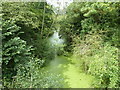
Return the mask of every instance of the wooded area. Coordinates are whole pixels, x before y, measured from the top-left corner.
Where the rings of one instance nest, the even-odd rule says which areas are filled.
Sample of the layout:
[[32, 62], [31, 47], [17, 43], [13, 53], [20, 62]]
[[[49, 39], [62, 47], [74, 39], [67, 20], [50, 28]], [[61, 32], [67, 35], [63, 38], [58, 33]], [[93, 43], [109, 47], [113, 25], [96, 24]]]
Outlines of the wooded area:
[[[3, 2], [1, 8], [2, 6], [2, 12], [0, 13], [0, 17], [2, 14], [2, 23], [0, 22], [2, 26], [2, 84], [3, 82], [2, 88], [116, 88], [120, 87], [120, 68], [119, 55], [120, 41], [119, 37], [120, 33], [120, 2], [74, 2], [69, 5], [66, 9], [66, 13], [62, 14], [55, 14], [53, 7], [46, 2]], [[56, 41], [51, 44], [50, 40]]]

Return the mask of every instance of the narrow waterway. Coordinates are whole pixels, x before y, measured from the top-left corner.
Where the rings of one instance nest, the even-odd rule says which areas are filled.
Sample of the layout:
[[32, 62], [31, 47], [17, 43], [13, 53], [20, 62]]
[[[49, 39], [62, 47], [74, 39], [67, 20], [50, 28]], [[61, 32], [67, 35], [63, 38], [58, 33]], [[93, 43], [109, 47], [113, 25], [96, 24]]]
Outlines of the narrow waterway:
[[63, 44], [64, 41], [63, 40], [59, 38], [59, 36], [58, 32], [55, 32], [51, 38], [50, 39], [51, 44], [52, 42], [53, 48], [54, 46], [56, 50], [55, 58], [51, 61], [50, 62], [47, 66], [46, 69], [46, 71], [48, 71], [52, 73], [64, 75], [62, 76], [65, 77], [65, 83], [66, 81], [68, 85], [63, 87], [64, 88], [92, 88], [92, 84], [94, 80], [94, 77], [90, 75], [84, 73], [80, 68], [81, 67], [77, 67], [76, 64], [72, 63], [71, 64], [71, 59], [75, 59], [71, 57], [73, 56], [70, 57], [60, 56], [57, 55], [57, 51], [58, 49], [56, 47], [57, 47]]
[[48, 71], [52, 73], [58, 74], [62, 74], [65, 78], [65, 83], [66, 81], [69, 87], [64, 86], [66, 87], [63, 88], [91, 88], [92, 86], [93, 80], [94, 82], [94, 77], [90, 75], [86, 74], [79, 69], [81, 68], [77, 68], [75, 64], [72, 64], [70, 60], [63, 56], [57, 56], [56, 58], [49, 63], [46, 69]]

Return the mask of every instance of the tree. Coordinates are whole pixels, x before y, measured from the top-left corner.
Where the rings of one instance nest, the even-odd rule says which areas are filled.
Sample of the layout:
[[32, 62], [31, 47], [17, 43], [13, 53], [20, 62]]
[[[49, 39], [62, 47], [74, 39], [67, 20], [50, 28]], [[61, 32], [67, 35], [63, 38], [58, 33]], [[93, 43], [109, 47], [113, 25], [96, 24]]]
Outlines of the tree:
[[2, 25], [2, 72], [3, 82], [4, 86], [8, 86], [6, 85], [10, 86], [8, 85], [12, 83], [9, 82], [12, 82], [13, 78], [17, 73], [17, 71], [20, 67], [24, 67], [25, 63], [30, 62], [28, 61], [32, 58], [31, 51], [32, 50], [34, 49], [30, 46], [27, 46], [26, 41], [23, 40], [19, 37], [17, 36], [21, 33], [19, 31], [20, 27], [16, 26], [14, 21], [10, 20], [4, 20], [3, 18]]

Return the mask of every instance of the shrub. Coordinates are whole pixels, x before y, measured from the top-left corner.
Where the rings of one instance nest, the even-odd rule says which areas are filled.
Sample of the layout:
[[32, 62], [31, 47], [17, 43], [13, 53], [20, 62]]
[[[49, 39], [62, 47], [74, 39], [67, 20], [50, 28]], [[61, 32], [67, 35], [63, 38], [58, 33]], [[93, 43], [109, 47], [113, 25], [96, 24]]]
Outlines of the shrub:
[[112, 47], [110, 42], [107, 42], [103, 43], [103, 41], [100, 35], [95, 33], [91, 34], [90, 36], [90, 34], [86, 35], [85, 39], [80, 41], [81, 42], [77, 42], [78, 41], [79, 41], [77, 38], [76, 41], [76, 45], [75, 43], [74, 46], [75, 44], [74, 53], [79, 56], [80, 60], [78, 63], [81, 63], [82, 61], [82, 66], [84, 71], [96, 77], [97, 81], [98, 82], [94, 82], [94, 86], [97, 87], [107, 87], [112, 88], [119, 87], [118, 85], [119, 75], [118, 77], [119, 72], [119, 68], [118, 63], [119, 65], [118, 58], [118, 49], [115, 47], [113, 45]]

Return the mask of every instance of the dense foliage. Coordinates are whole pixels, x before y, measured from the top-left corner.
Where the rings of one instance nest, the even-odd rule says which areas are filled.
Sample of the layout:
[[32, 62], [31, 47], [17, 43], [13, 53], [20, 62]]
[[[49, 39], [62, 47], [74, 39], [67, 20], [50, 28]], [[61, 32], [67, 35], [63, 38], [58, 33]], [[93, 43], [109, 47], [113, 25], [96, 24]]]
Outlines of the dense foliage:
[[[120, 2], [91, 2], [93, 3], [87, 2], [79, 2], [81, 3], [75, 2], [71, 3], [66, 9], [67, 10], [62, 10], [56, 15], [57, 11], [53, 11], [53, 7], [45, 2], [6, 2], [2, 4], [2, 11], [0, 14], [2, 17], [2, 24], [0, 21], [0, 25], [2, 26], [2, 40], [2, 75], [3, 87], [10, 88], [63, 88], [68, 85], [65, 81], [66, 77], [62, 73], [55, 71], [58, 73], [54, 73], [47, 71], [49, 67], [49, 64], [64, 68], [74, 65], [80, 69], [85, 75], [89, 75], [94, 76], [96, 80], [92, 83], [92, 87], [98, 88], [102, 87], [103, 88], [113, 88], [120, 87], [120, 79], [119, 75], [120, 71], [119, 64], [120, 66], [118, 55], [119, 54], [118, 50], [120, 47], [120, 42], [119, 38], [120, 30]], [[59, 30], [60, 37], [58, 41], [63, 38], [63, 43], [58, 45], [50, 42], [51, 37], [56, 30]], [[59, 63], [65, 62], [59, 59], [57, 63], [56, 59], [55, 59], [57, 55], [64, 55], [68, 60], [70, 64], [63, 65], [59, 65]], [[77, 60], [71, 59], [72, 55], [77, 58]], [[55, 7], [54, 10], [58, 10]], [[54, 63], [49, 61], [54, 61]], [[68, 68], [71, 69], [72, 67]], [[0, 29], [1, 31], [1, 26]], [[77, 68], [76, 71], [77, 73]]]
[[[53, 11], [51, 10], [51, 6], [47, 5], [47, 3], [46, 2], [36, 3], [32, 3], [26, 2], [28, 3], [24, 3], [20, 2], [22, 3], [3, 3], [2, 8], [3, 6], [3, 18], [6, 20], [14, 20], [16, 25], [18, 25], [20, 28], [21, 26], [20, 31], [25, 33], [20, 34], [19, 37], [24, 40], [27, 41], [27, 44], [32, 45], [35, 47], [35, 55], [41, 58], [44, 54], [41, 50], [41, 48], [48, 48], [47, 43], [47, 42], [45, 43], [46, 39], [53, 33], [53, 29], [51, 28], [55, 28], [52, 25], [53, 21], [52, 17], [53, 15]], [[42, 45], [43, 43], [44, 45]], [[45, 44], [46, 46], [44, 46]], [[46, 49], [45, 51], [47, 51]]]
[[[76, 62], [79, 63], [80, 67], [82, 66], [84, 71], [90, 74], [95, 76], [98, 81], [99, 82], [95, 82], [95, 87], [119, 87], [120, 83], [119, 82], [119, 66], [118, 51], [120, 43], [120, 41], [118, 38], [120, 27], [120, 3], [107, 2], [105, 3], [99, 2], [93, 3], [87, 2], [79, 3], [73, 2], [67, 9], [66, 16], [60, 21], [61, 27], [61, 32], [62, 37], [66, 38], [67, 44], [66, 50], [71, 52], [78, 57], [79, 57], [79, 61]], [[69, 50], [73, 49], [72, 50], [72, 51]]]
[[[52, 74], [45, 72], [41, 72], [41, 68], [45, 65], [45, 62], [48, 63], [48, 61], [54, 58], [54, 49], [53, 49], [48, 41], [48, 39], [51, 35], [53, 32], [54, 27], [53, 26], [53, 18], [52, 18], [54, 14], [51, 8], [53, 8], [45, 2], [41, 2], [37, 3], [36, 2], [32, 3], [27, 2], [27, 3], [18, 2], [14, 3], [10, 2], [5, 2], [7, 3], [2, 3], [2, 9], [3, 7], [2, 14], [2, 41], [2, 52], [3, 50], [2, 57], [2, 68], [3, 87], [16, 88], [27, 88], [32, 87], [30, 88], [41, 87], [39, 88], [47, 87], [45, 88], [54, 87], [60, 87], [62, 78], [61, 76]], [[37, 82], [35, 81], [40, 80]]]
[[18, 69], [21, 69], [22, 66], [24, 69], [24, 64], [28, 63], [31, 58], [32, 60], [32, 56], [31, 52], [32, 48], [31, 46], [26, 46], [26, 41], [23, 40], [18, 37], [18, 35], [19, 27], [15, 25], [13, 21], [7, 20], [6, 21], [2, 21], [2, 40], [3, 44], [2, 49], [3, 50], [2, 54], [3, 52], [2, 57], [2, 70], [3, 80], [5, 80], [4, 85], [6, 86], [8, 83], [9, 81], [10, 83], [13, 78], [17, 73]]

